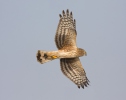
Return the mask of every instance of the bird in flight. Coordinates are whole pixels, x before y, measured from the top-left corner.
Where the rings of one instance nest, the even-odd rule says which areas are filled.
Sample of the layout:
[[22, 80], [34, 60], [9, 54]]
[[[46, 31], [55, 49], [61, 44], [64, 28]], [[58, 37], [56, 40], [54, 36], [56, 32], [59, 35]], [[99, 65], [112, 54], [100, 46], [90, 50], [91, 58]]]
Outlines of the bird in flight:
[[67, 8], [66, 13], [63, 9], [62, 14], [63, 15], [59, 14], [60, 19], [59, 22], [55, 36], [55, 42], [58, 49], [57, 51], [50, 51], [38, 50], [36, 57], [37, 57], [37, 61], [41, 63], [42, 64], [56, 59], [60, 59], [60, 62], [61, 70], [65, 76], [69, 78], [72, 81], [78, 86], [78, 88], [82, 87], [84, 89], [85, 86], [86, 88], [88, 84], [89, 86], [89, 81], [87, 77], [86, 76], [85, 70], [84, 70], [80, 61], [79, 57], [84, 56], [88, 55], [87, 54], [85, 50], [81, 48], [78, 48], [76, 44], [76, 38], [77, 34], [76, 27], [76, 23], [75, 18], [73, 21], [73, 16], [71, 11], [70, 14], [68, 9]]

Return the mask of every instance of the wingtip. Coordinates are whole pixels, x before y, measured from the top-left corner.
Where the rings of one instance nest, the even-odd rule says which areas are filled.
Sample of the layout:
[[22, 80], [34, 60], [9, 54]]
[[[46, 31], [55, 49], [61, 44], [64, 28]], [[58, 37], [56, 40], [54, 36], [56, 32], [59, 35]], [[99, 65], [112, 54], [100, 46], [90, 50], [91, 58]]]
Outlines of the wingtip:
[[83, 84], [81, 87], [84, 89], [84, 88]]
[[77, 87], [80, 89], [80, 86]]
[[85, 86], [87, 87], [87, 84], [85, 82], [84, 85]]
[[76, 22], [75, 18], [74, 21], [75, 22]]
[[66, 12], [69, 13], [69, 9], [67, 9]]
[[70, 15], [72, 16], [73, 15], [71, 10]]
[[62, 12], [64, 16], [65, 12], [65, 11], [63, 10]]
[[63, 15], [59, 14], [59, 17], [62, 18], [62, 16]]

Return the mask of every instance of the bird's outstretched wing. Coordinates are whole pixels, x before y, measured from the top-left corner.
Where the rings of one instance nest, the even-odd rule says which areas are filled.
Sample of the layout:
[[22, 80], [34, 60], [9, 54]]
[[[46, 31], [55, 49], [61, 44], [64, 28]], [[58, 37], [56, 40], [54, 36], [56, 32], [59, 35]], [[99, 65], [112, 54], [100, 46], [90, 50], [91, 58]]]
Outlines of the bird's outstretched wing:
[[78, 86], [78, 88], [82, 87], [83, 89], [85, 85], [87, 87], [88, 84], [89, 86], [89, 81], [87, 77], [86, 78], [86, 74], [82, 66], [79, 58], [62, 58], [64, 59], [60, 59], [61, 70], [65, 76], [66, 76]]
[[61, 14], [59, 15], [60, 17], [59, 23], [57, 29], [55, 37], [55, 42], [58, 49], [60, 49], [64, 47], [65, 46], [76, 46], [76, 34], [77, 36], [76, 27], [76, 23], [75, 18], [73, 21], [73, 17], [72, 12], [70, 14], [68, 9], [65, 14], [64, 9], [61, 16]]

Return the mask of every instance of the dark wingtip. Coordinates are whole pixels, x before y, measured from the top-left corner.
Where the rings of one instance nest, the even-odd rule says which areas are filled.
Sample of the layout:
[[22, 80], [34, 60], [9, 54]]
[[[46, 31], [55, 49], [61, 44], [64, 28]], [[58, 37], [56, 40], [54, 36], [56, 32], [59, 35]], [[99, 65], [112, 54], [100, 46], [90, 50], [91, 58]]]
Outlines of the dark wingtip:
[[87, 84], [85, 83], [84, 84], [87, 88]]
[[69, 9], [67, 9], [66, 12], [69, 13]]
[[88, 79], [87, 77], [87, 81], [90, 82]]
[[89, 85], [88, 81], [87, 84]]
[[72, 17], [72, 12], [70, 14]]
[[65, 12], [65, 11], [63, 10], [62, 12], [64, 16]]
[[80, 86], [77, 87], [80, 89]]
[[76, 22], [75, 18], [74, 21], [75, 22]]
[[84, 89], [84, 88], [83, 84], [81, 87]]
[[63, 15], [59, 14], [59, 17], [62, 18], [62, 16]]

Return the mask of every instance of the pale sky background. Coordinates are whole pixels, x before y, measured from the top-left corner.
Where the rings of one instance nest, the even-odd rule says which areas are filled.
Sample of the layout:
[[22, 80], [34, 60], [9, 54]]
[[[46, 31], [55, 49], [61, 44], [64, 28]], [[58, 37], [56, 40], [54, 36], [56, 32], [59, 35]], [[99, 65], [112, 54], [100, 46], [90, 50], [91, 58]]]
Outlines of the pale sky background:
[[[0, 100], [126, 100], [126, 0], [61, 0], [0, 0]], [[83, 89], [78, 89], [77, 86], [64, 76], [60, 70], [59, 60], [55, 60], [44, 64], [41, 64], [36, 61], [36, 54], [37, 50], [57, 50], [55, 45], [54, 38], [59, 20], [59, 15], [62, 11], [68, 9], [73, 12], [73, 15], [77, 22], [77, 43], [78, 47], [84, 48], [87, 52], [87, 56], [80, 58], [83, 66], [86, 72], [87, 76], [90, 81], [90, 87]]]

